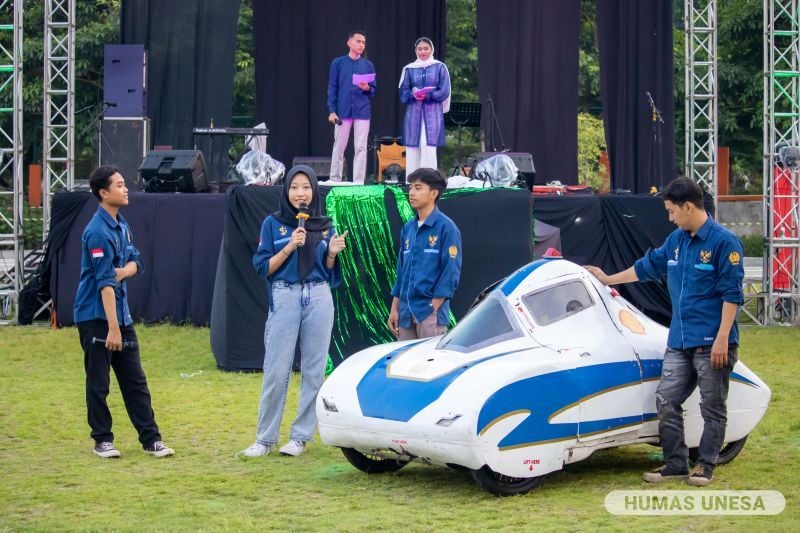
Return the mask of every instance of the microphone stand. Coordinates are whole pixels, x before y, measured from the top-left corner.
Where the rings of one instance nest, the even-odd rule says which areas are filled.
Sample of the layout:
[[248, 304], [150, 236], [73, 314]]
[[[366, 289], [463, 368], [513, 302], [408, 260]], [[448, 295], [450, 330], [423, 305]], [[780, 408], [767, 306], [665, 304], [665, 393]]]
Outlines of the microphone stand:
[[83, 136], [90, 128], [95, 128], [97, 133], [97, 159], [98, 167], [101, 163], [101, 156], [102, 146], [104, 143], [114, 159], [117, 157], [113, 149], [105, 138], [102, 132], [101, 118], [110, 107], [113, 107], [110, 102], [103, 101], [82, 108], [74, 113], [76, 116], [85, 112], [92, 111], [92, 115], [88, 125], [79, 132], [77, 136], [79, 138]]
[[[663, 183], [663, 153], [662, 144], [663, 140], [662, 131], [662, 125], [664, 122], [661, 111], [657, 107], [649, 91], [645, 91], [650, 106], [651, 126], [651, 136], [648, 157], [648, 171], [652, 186], [656, 182], [660, 188]], [[657, 149], [655, 158], [653, 153]], [[658, 173], [655, 177], [656, 172]]]
[[497, 130], [502, 148], [502, 152], [508, 151], [504, 142], [503, 136], [495, 110], [495, 106], [490, 94], [487, 94], [486, 101], [486, 107], [488, 111], [490, 131], [489, 136], [491, 151], [498, 152], [495, 143], [495, 129]]

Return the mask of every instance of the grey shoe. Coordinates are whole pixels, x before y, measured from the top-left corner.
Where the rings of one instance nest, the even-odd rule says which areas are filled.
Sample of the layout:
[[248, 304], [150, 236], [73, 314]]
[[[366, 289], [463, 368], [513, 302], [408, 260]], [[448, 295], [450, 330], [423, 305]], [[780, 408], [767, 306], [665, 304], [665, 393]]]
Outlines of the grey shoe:
[[174, 454], [174, 450], [168, 447], [161, 441], [157, 441], [146, 447], [145, 446], [144, 451], [156, 457], [163, 457], [170, 456]]
[[121, 456], [120, 452], [115, 447], [112, 442], [97, 442], [93, 448], [93, 453], [98, 456], [102, 458], [117, 458]]
[[712, 480], [713, 476], [713, 472], [703, 465], [697, 464], [692, 470], [687, 480], [688, 485], [704, 487], [708, 485]]
[[685, 479], [689, 476], [689, 472], [682, 472], [670, 470], [666, 465], [664, 465], [652, 471], [644, 473], [642, 477], [644, 481], [652, 483], [658, 483], [664, 481], [680, 479]]

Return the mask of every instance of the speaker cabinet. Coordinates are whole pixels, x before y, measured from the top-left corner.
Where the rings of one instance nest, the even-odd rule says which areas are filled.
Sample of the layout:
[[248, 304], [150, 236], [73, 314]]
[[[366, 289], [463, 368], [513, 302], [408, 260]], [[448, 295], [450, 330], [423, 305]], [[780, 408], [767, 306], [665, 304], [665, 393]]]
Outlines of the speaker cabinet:
[[183, 192], [188, 193], [205, 191], [207, 187], [205, 161], [202, 153], [198, 150], [154, 150], [147, 154], [139, 169], [141, 181], [144, 192]]
[[146, 52], [143, 45], [105, 45], [104, 50], [104, 99], [107, 105], [103, 117], [147, 117], [147, 103]]
[[141, 186], [137, 178], [137, 171], [150, 146], [150, 134], [149, 119], [120, 118], [114, 119], [105, 118], [101, 122], [101, 133], [99, 143], [100, 164], [105, 165], [113, 165], [118, 167], [125, 180], [126, 185], [130, 191], [141, 191]]
[[[311, 167], [316, 173], [319, 181], [324, 181], [330, 179], [330, 169], [332, 161], [331, 157], [296, 157], [293, 159], [292, 166], [305, 165]], [[348, 174], [347, 160], [343, 159], [342, 178], [345, 181]]]

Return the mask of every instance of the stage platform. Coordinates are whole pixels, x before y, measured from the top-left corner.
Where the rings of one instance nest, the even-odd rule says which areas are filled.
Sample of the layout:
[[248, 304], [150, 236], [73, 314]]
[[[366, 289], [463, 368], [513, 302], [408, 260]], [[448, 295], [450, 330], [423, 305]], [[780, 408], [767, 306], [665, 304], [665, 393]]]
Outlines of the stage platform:
[[[267, 307], [265, 285], [256, 275], [249, 260], [256, 248], [261, 220], [276, 208], [280, 187], [234, 187], [225, 195], [203, 194], [131, 194], [131, 204], [123, 210], [145, 262], [145, 272], [129, 281], [129, 299], [134, 320], [150, 323], [166, 321], [211, 326], [213, 351], [221, 368], [251, 370], [261, 369], [263, 325]], [[597, 264], [612, 272], [628, 266], [649, 247], [658, 245], [671, 230], [661, 199], [647, 196], [532, 196], [520, 189], [448, 190], [439, 207], [455, 221], [462, 233], [465, 257], [461, 282], [452, 306], [456, 320], [463, 316], [480, 290], [533, 259], [533, 217], [560, 229], [563, 256], [582, 264]], [[98, 205], [88, 192], [56, 194], [51, 235], [57, 238], [50, 251], [50, 286], [55, 305], [57, 325], [71, 325], [74, 296], [79, 276], [81, 232]], [[337, 288], [337, 324], [331, 351], [335, 361], [371, 343], [384, 341], [383, 320], [372, 317], [364, 324], [365, 315], [346, 296], [348, 290], [372, 283], [369, 273], [377, 270], [359, 259], [354, 262], [351, 286]], [[321, 192], [329, 205], [328, 194], [364, 194], [364, 201], [373, 202], [379, 197], [387, 233], [392, 238], [387, 257], [396, 258], [397, 238], [402, 222], [397, 201], [403, 201], [401, 191], [383, 186], [335, 188], [349, 193]], [[669, 318], [669, 303], [665, 289], [657, 284], [640, 284], [625, 295], [662, 323]], [[381, 265], [383, 298], [388, 303], [394, 265]], [[351, 217], [350, 235], [358, 235], [357, 217]], [[345, 209], [356, 210], [357, 201]]]

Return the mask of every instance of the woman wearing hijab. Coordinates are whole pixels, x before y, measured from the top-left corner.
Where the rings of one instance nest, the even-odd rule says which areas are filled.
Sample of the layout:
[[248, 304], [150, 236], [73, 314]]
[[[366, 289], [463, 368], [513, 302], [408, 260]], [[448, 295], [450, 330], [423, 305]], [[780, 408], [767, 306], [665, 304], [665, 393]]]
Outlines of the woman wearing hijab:
[[[346, 232], [340, 236], [332, 228], [331, 219], [322, 216], [316, 174], [310, 167], [300, 165], [290, 169], [284, 184], [278, 211], [268, 216], [262, 224], [258, 249], [253, 258], [253, 263], [260, 277], [266, 280], [270, 307], [264, 335], [265, 351], [263, 384], [259, 407], [256, 441], [241, 454], [248, 457], [265, 456], [276, 447], [298, 335], [300, 339], [302, 381], [297, 415], [291, 427], [289, 442], [278, 451], [285, 455], [297, 456], [304, 452], [316, 429], [315, 399], [323, 380], [334, 317], [334, 309], [330, 288], [340, 284], [341, 272], [337, 256], [345, 247]], [[298, 222], [304, 218], [304, 227]]]
[[409, 175], [419, 167], [438, 169], [436, 147], [445, 145], [445, 130], [443, 114], [449, 112], [450, 102], [450, 82], [449, 73], [446, 65], [433, 57], [434, 47], [430, 38], [422, 37], [415, 42], [417, 60], [405, 66], [402, 72], [399, 87], [401, 101], [407, 105], [404, 121], [403, 143], [406, 148], [406, 174]]

